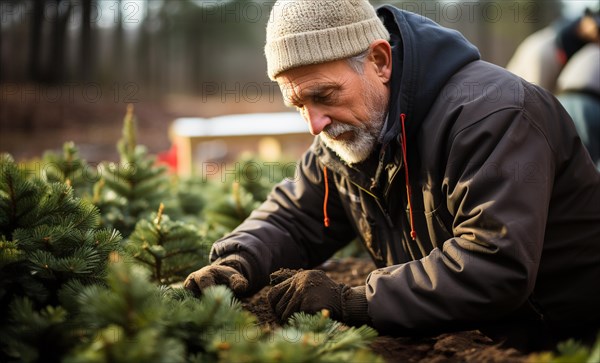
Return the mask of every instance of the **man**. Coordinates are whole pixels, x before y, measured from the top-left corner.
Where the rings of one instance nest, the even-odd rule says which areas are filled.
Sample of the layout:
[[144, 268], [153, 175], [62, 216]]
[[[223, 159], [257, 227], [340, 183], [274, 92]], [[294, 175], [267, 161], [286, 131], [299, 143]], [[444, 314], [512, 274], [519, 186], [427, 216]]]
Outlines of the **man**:
[[[277, 1], [269, 19], [265, 49], [269, 76], [278, 82], [287, 103], [298, 108], [316, 139], [298, 166], [298, 178], [277, 184], [266, 202], [230, 235], [214, 243], [210, 257], [212, 264], [191, 274], [184, 285], [196, 293], [213, 284], [227, 285], [239, 296], [250, 294], [269, 283], [269, 275], [281, 268], [305, 269], [294, 275], [274, 274], [268, 299], [276, 314], [284, 320], [297, 311], [315, 312], [329, 308], [332, 317], [353, 325], [370, 324], [383, 333], [396, 334], [426, 333], [460, 329], [485, 328], [494, 336], [515, 337], [514, 331], [543, 332], [543, 339], [554, 333], [598, 329], [600, 298], [600, 178], [568, 117], [553, 96], [498, 67], [480, 60], [478, 50], [459, 34], [421, 17], [386, 5], [375, 12], [366, 0], [312, 1]], [[378, 267], [361, 287], [338, 285], [320, 271], [308, 270], [320, 264], [358, 235]]]

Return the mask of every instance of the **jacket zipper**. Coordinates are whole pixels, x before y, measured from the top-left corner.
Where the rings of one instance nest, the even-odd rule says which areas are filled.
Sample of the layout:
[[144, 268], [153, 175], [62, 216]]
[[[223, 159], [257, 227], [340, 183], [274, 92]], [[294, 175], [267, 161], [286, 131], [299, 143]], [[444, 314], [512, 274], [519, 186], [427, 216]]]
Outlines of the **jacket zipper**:
[[380, 199], [377, 196], [353, 181], [349, 180], [349, 181], [361, 190], [368, 194], [374, 198], [380, 210], [383, 214], [385, 217], [387, 223], [390, 228], [393, 228], [393, 224], [391, 219], [387, 211], [381, 203]]
[[402, 167], [403, 166], [397, 167], [389, 182], [384, 192], [384, 197], [388, 198], [387, 197], [391, 188], [393, 182], [396, 176]]

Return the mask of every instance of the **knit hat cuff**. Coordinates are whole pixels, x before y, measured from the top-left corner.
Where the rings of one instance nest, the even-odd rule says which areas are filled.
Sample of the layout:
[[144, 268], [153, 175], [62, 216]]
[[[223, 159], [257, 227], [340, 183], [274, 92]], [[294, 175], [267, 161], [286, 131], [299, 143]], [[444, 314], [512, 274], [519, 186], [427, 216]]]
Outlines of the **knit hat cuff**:
[[360, 22], [338, 27], [288, 35], [267, 43], [265, 47], [265, 53], [268, 59], [268, 75], [272, 81], [277, 75], [287, 70], [301, 66], [322, 63], [351, 57], [367, 50], [372, 42], [379, 39], [384, 39], [389, 41], [390, 37], [389, 33], [382, 23], [377, 17]]

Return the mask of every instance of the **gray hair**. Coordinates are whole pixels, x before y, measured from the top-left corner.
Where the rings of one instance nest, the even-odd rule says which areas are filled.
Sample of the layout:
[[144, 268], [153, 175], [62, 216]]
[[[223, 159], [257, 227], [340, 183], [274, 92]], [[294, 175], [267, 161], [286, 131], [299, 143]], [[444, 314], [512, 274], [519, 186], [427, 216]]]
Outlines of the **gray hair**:
[[348, 58], [346, 58], [346, 60], [348, 64], [356, 73], [361, 75], [364, 74], [364, 67], [365, 61], [368, 56], [370, 53], [370, 49], [368, 49], [363, 52]]

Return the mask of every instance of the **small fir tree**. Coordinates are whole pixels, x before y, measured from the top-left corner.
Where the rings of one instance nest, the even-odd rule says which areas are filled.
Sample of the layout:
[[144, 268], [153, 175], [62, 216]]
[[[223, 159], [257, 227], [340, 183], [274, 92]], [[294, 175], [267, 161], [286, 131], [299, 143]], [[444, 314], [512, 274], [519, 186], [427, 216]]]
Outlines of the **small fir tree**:
[[66, 142], [63, 146], [63, 152], [60, 154], [53, 152], [46, 152], [43, 157], [41, 164], [42, 168], [41, 172], [43, 177], [50, 182], [61, 182], [71, 186], [78, 197], [90, 198], [92, 194], [94, 184], [98, 181], [99, 176], [96, 168], [92, 167], [84, 160], [80, 158], [78, 149], [73, 142]]
[[103, 282], [108, 253], [119, 249], [120, 235], [115, 231], [97, 229], [100, 217], [97, 209], [89, 203], [73, 196], [73, 188], [63, 183], [47, 183], [26, 170], [19, 169], [10, 156], [3, 154], [0, 158], [0, 308], [4, 313], [0, 318], [0, 361], [55, 361], [76, 342], [76, 334], [69, 319], [69, 307], [74, 307], [74, 295], [84, 286]]
[[124, 120], [123, 134], [117, 146], [120, 156], [120, 163], [102, 163], [100, 169], [102, 178], [95, 187], [94, 194], [94, 203], [101, 209], [103, 225], [118, 229], [126, 238], [130, 235], [139, 220], [148, 216], [159, 207], [161, 202], [166, 204], [169, 212], [177, 213], [170, 191], [170, 184], [165, 168], [156, 166], [154, 158], [148, 155], [147, 149], [136, 142], [136, 121], [133, 111], [133, 106], [129, 105]]
[[157, 213], [150, 219], [143, 219], [138, 222], [126, 245], [126, 249], [137, 262], [150, 271], [152, 281], [161, 284], [167, 285], [184, 280], [188, 274], [200, 268], [208, 263], [208, 254], [211, 244], [204, 238], [193, 224], [174, 221], [170, 220], [168, 216], [163, 214], [164, 206], [161, 204]]
[[295, 163], [271, 162], [265, 162], [255, 157], [245, 156], [235, 163], [235, 173], [231, 179], [217, 180], [211, 180], [203, 186], [202, 190], [206, 195], [216, 196], [203, 209], [201, 215], [202, 221], [206, 222], [208, 235], [215, 240], [225, 235], [242, 223], [261, 203], [265, 201], [269, 193], [276, 184], [287, 177], [292, 177], [295, 170]]
[[259, 202], [264, 201], [275, 183], [283, 179], [281, 163], [266, 163], [257, 158], [249, 156], [244, 157], [235, 164], [240, 166], [236, 168], [235, 181], [239, 183], [244, 190], [251, 194], [254, 199]]
[[207, 197], [211, 191], [211, 186], [209, 182], [193, 178], [184, 179], [178, 180], [175, 186], [178, 203], [185, 216], [183, 217], [195, 222], [200, 221], [201, 214], [208, 202]]
[[384, 362], [381, 358], [372, 353], [368, 348], [368, 343], [377, 336], [377, 332], [366, 325], [359, 328], [350, 328], [329, 318], [329, 313], [326, 309], [316, 315], [310, 315], [303, 313], [297, 313], [292, 316], [287, 325], [257, 339], [247, 339], [255, 337], [252, 333], [244, 332], [246, 339], [239, 339], [236, 343], [221, 349], [220, 357], [222, 361], [229, 362], [344, 362]]
[[216, 192], [217, 198], [204, 209], [204, 216], [205, 220], [209, 225], [212, 231], [211, 236], [217, 236], [234, 229], [250, 215], [262, 202], [255, 200], [252, 194], [247, 191], [237, 182], [229, 184], [223, 184], [220, 192]]
[[295, 314], [287, 327], [270, 332], [258, 326], [254, 317], [243, 309], [230, 290], [222, 286], [216, 286], [205, 290], [201, 298], [197, 299], [183, 289], [160, 288], [148, 281], [149, 273], [139, 266], [125, 263], [119, 258], [113, 258], [116, 262], [111, 264], [107, 287], [91, 286], [83, 290], [78, 299], [82, 321], [86, 323], [87, 341], [73, 350], [65, 362], [71, 363], [86, 362], [139, 362], [154, 361], [177, 362], [280, 362], [284, 361], [317, 362], [353, 361], [359, 358], [363, 361], [376, 362], [382, 361], [366, 349], [366, 345], [376, 334], [372, 328], [350, 328], [329, 319], [326, 312], [313, 316]]
[[599, 332], [594, 343], [590, 348], [579, 341], [571, 339], [559, 343], [554, 351], [549, 351], [534, 353], [528, 356], [526, 363], [593, 363], [600, 362], [600, 334]]
[[106, 287], [96, 285], [85, 288], [78, 297], [80, 314], [79, 319], [85, 325], [86, 341], [72, 351], [64, 362], [184, 362], [184, 346], [178, 341], [165, 335], [164, 319], [169, 315], [163, 302], [165, 292], [149, 282], [147, 278], [147, 271], [121, 261], [120, 255], [114, 254], [111, 258], [111, 264]]
[[74, 350], [66, 362], [184, 362], [193, 360], [208, 361], [218, 361], [217, 353], [209, 350], [212, 341], [254, 321], [249, 313], [242, 311], [240, 304], [233, 299], [231, 292], [222, 286], [207, 290], [200, 301], [188, 292], [180, 289], [175, 290], [160, 288], [148, 281], [149, 273], [139, 266], [125, 263], [116, 258], [116, 262], [111, 265], [108, 281], [108, 287], [91, 286], [84, 290], [79, 297], [81, 309], [81, 319], [86, 323], [89, 333], [89, 341]]
[[[320, 361], [379, 360], [364, 347], [375, 334], [371, 328], [349, 328], [328, 318], [327, 312], [312, 316], [297, 313], [286, 327], [274, 330], [258, 325], [255, 317], [245, 311], [227, 288], [220, 286], [206, 289], [199, 300], [186, 290], [163, 287], [181, 280], [190, 272], [205, 264], [208, 244], [237, 226], [259, 205], [270, 187], [267, 183], [257, 183], [254, 177], [225, 184], [197, 183], [188, 192], [172, 190], [162, 168], [157, 168], [142, 146], [136, 145], [133, 112], [129, 107], [119, 148], [122, 161], [118, 164], [102, 164], [102, 178], [94, 187], [94, 205], [75, 197], [73, 187], [85, 190], [85, 183], [80, 184], [80, 172], [87, 166], [79, 158], [74, 144], [66, 144], [62, 156], [47, 154], [46, 160], [56, 165], [56, 170], [48, 171], [40, 178], [17, 166], [8, 155], [0, 156], [0, 308], [4, 313], [0, 318], [0, 362], [11, 362], [241, 362]], [[174, 212], [185, 211], [190, 221], [200, 221], [198, 226], [170, 220], [167, 215], [169, 208], [151, 214], [164, 201], [171, 203], [177, 196], [189, 203], [180, 209], [172, 207]], [[135, 232], [124, 243], [116, 230], [98, 229], [101, 219], [104, 225], [116, 226], [126, 233]], [[206, 195], [218, 197], [204, 207]], [[107, 267], [109, 254], [113, 262]], [[123, 247], [130, 254], [121, 254]]]

